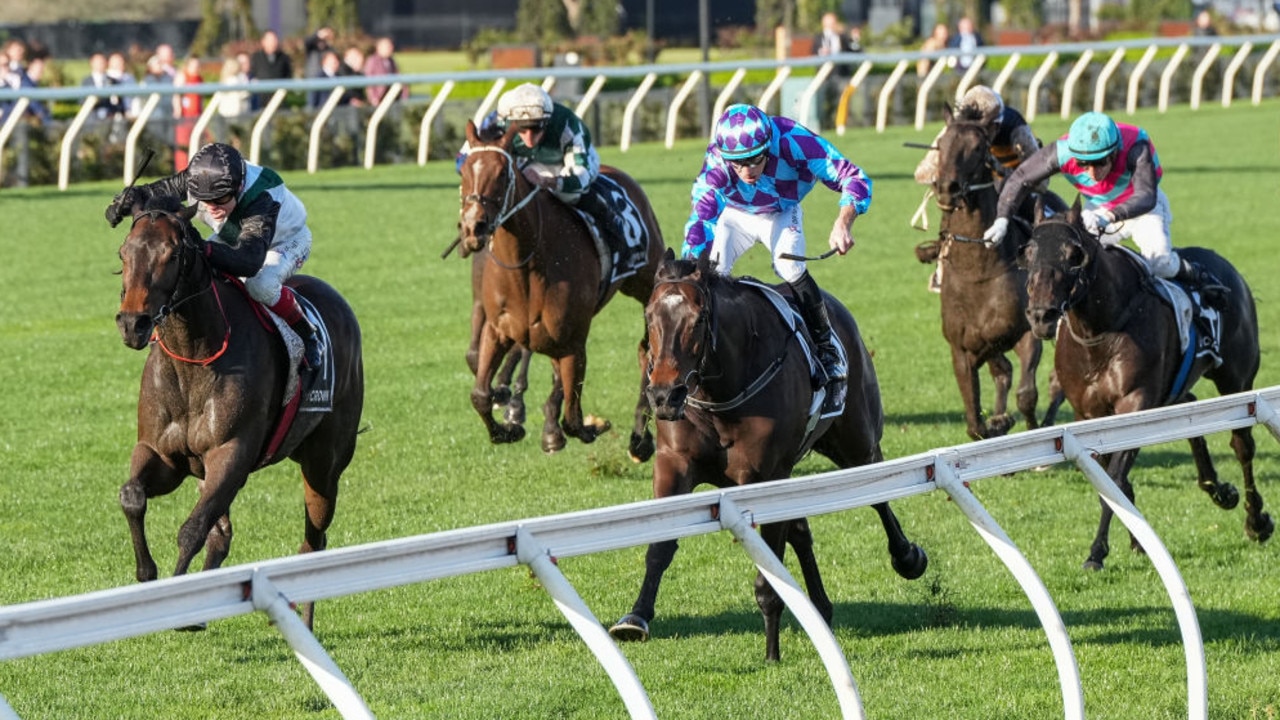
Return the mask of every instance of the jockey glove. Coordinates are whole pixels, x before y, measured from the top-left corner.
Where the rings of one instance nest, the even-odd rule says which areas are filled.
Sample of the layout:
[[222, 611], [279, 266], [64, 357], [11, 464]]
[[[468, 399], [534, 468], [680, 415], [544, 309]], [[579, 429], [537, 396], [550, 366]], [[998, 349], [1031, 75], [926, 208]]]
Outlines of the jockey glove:
[[1112, 221], [1109, 213], [1104, 210], [1084, 210], [1081, 214], [1081, 219], [1085, 229], [1095, 236], [1100, 236], [1106, 232], [1106, 228], [1110, 225]]
[[992, 245], [997, 245], [1003, 240], [1007, 233], [1009, 222], [1007, 218], [1001, 217], [996, 219], [988, 229], [983, 233], [983, 240]]
[[105, 217], [112, 228], [116, 227], [121, 221], [123, 217], [132, 215], [134, 205], [140, 203], [143, 199], [143, 193], [137, 188], [129, 185], [116, 195], [106, 209]]

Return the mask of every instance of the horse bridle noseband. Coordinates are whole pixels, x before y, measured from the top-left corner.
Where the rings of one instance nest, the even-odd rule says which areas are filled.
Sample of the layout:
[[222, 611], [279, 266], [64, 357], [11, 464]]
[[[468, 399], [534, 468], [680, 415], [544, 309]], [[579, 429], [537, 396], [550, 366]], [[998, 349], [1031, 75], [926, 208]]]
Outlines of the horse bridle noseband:
[[207, 292], [212, 288], [212, 284], [207, 288], [179, 297], [178, 290], [186, 279], [194, 262], [203, 261], [208, 265], [208, 260], [197, 250], [200, 246], [200, 239], [194, 235], [194, 230], [189, 222], [174, 212], [160, 209], [147, 209], [134, 213], [131, 228], [144, 216], [151, 219], [166, 218], [176, 223], [183, 232], [183, 236], [178, 244], [178, 282], [168, 301], [161, 306], [151, 320], [157, 329], [175, 309], [189, 301]]
[[[483, 145], [470, 148], [469, 153], [494, 152], [503, 156], [507, 181], [505, 192], [500, 205], [496, 200], [488, 196], [475, 193], [466, 194], [462, 199], [463, 205], [474, 202], [484, 207], [498, 204], [498, 216], [493, 223], [494, 228], [499, 227], [528, 204], [542, 188], [534, 184], [531, 191], [517, 203], [513, 204], [516, 187], [516, 160], [510, 153], [501, 147]], [[532, 259], [533, 251], [513, 266], [500, 262], [490, 253], [488, 258], [505, 269], [520, 269]]]

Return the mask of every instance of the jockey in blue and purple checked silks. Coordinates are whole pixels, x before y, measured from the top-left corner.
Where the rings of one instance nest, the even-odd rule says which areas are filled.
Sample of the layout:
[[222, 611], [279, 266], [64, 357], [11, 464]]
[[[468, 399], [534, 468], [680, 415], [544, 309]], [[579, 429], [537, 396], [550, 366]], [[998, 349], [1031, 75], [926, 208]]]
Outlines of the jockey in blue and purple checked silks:
[[806, 253], [801, 201], [819, 181], [840, 194], [839, 213], [829, 236], [829, 247], [843, 255], [855, 244], [849, 229], [857, 216], [869, 210], [872, 181], [829, 142], [791, 119], [770, 116], [755, 106], [740, 104], [729, 107], [717, 122], [715, 138], [708, 147], [704, 164], [692, 187], [692, 211], [686, 226], [683, 256], [694, 257], [708, 251], [719, 272], [728, 275], [737, 259], [758, 241], [770, 247], [775, 273], [791, 285], [829, 380], [842, 382], [848, 374], [831, 342], [829, 322], [822, 294], [802, 260], [784, 259], [783, 254], [802, 256]]

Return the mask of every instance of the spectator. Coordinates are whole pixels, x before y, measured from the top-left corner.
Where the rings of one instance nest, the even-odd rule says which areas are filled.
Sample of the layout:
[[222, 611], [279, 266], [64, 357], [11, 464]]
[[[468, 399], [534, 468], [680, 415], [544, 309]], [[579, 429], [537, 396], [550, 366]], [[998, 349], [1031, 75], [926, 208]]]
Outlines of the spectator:
[[[138, 86], [138, 81], [128, 67], [125, 55], [120, 52], [113, 52], [107, 58], [107, 65], [106, 74], [112, 83], [122, 88]], [[128, 118], [136, 118], [139, 107], [139, 96], [112, 96], [112, 102], [119, 106], [123, 115]]]
[[[335, 80], [340, 77], [343, 64], [336, 52], [331, 49], [324, 52], [320, 60], [320, 64], [316, 78]], [[312, 90], [309, 94], [308, 106], [312, 108], [317, 108], [323, 105], [329, 97], [332, 91], [331, 89]], [[342, 106], [350, 104], [349, 93], [344, 93], [339, 102]]]
[[[357, 47], [353, 46], [346, 50], [338, 73], [339, 77], [362, 77], [365, 58], [363, 51]], [[358, 107], [367, 105], [363, 89], [350, 87], [343, 102]]]
[[[268, 30], [263, 33], [260, 42], [260, 47], [250, 56], [249, 75], [252, 81], [288, 80], [293, 78], [293, 70], [291, 61], [288, 55], [281, 51], [278, 35], [274, 31]], [[265, 95], [258, 95], [255, 102], [259, 105], [267, 100]]]
[[161, 44], [156, 47], [155, 55], [158, 61], [160, 75], [162, 76], [161, 81], [171, 85], [177, 75], [176, 60], [174, 51], [172, 46], [168, 44]]
[[848, 48], [848, 52], [859, 53], [863, 52], [863, 48], [861, 36], [861, 26], [855, 25], [849, 29]]
[[[24, 88], [33, 88], [37, 86], [35, 81], [28, 73], [26, 62], [27, 47], [21, 40], [13, 39], [6, 44], [4, 52], [3, 64], [5, 68], [4, 79], [4, 85], [9, 88], [17, 90]], [[48, 123], [51, 118], [48, 109], [43, 102], [35, 101], [30, 101], [27, 106], [26, 113], [29, 117], [34, 117], [42, 123]], [[16, 104], [17, 100], [4, 103], [0, 106], [0, 116], [6, 115]], [[43, 71], [43, 61], [37, 66]]]
[[[203, 109], [203, 96], [198, 92], [187, 92], [174, 96], [174, 117], [178, 119], [175, 131], [175, 141], [174, 162], [176, 170], [185, 169], [188, 163], [188, 151], [191, 144], [194, 126]], [[195, 86], [204, 82], [200, 70], [200, 60], [195, 57], [189, 57], [184, 63], [182, 71], [174, 78], [174, 86]]]
[[[383, 37], [378, 39], [375, 46], [375, 53], [366, 60], [363, 70], [364, 75], [370, 77], [399, 74], [398, 66], [394, 58], [394, 44], [390, 37]], [[375, 106], [380, 102], [387, 92], [389, 86], [381, 85], [366, 87], [366, 96], [370, 104]], [[401, 94], [402, 99], [408, 96], [407, 88]]]
[[[81, 87], [101, 89], [105, 89], [116, 84], [107, 76], [107, 59], [105, 54], [101, 52], [95, 52], [90, 57], [90, 74], [82, 80]], [[94, 112], [94, 116], [99, 119], [107, 119], [122, 114], [123, 110], [119, 105], [119, 97], [113, 96], [99, 95]]]
[[[939, 23], [935, 25], [932, 35], [923, 42], [920, 49], [923, 52], [935, 51], [942, 50], [948, 47], [949, 31], [946, 24]], [[928, 74], [932, 65], [932, 60], [928, 58], [921, 58], [917, 64], [917, 74], [922, 77]]]
[[1193, 36], [1200, 37], [1212, 37], [1218, 35], [1213, 23], [1212, 15], [1208, 9], [1202, 9], [1196, 14], [1193, 32]]
[[140, 84], [144, 86], [164, 85], [172, 83], [172, 79], [164, 72], [162, 62], [158, 55], [151, 55], [146, 62], [146, 71], [141, 80]]
[[[848, 39], [836, 12], [827, 12], [821, 17], [822, 32], [814, 38], [812, 51], [816, 56], [835, 56], [851, 52]], [[852, 74], [852, 67], [846, 62], [837, 62], [833, 66], [824, 88], [822, 102], [823, 106], [822, 117], [830, 116], [838, 107], [842, 92]]]
[[[219, 102], [218, 110], [220, 115], [225, 118], [236, 118], [250, 110], [250, 94], [246, 91], [224, 91]], [[249, 80], [239, 60], [233, 57], [225, 60], [222, 67], [219, 80], [222, 85], [246, 85]]]
[[305, 38], [304, 43], [305, 54], [304, 77], [311, 78], [321, 77], [322, 61], [325, 53], [333, 49], [334, 32], [330, 26], [322, 26], [314, 33]]
[[949, 39], [947, 47], [960, 50], [958, 57], [950, 58], [948, 62], [954, 67], [958, 66], [960, 70], [967, 70], [973, 62], [974, 54], [984, 43], [981, 37], [976, 31], [973, 20], [967, 16], [962, 16], [957, 23], [957, 34]]

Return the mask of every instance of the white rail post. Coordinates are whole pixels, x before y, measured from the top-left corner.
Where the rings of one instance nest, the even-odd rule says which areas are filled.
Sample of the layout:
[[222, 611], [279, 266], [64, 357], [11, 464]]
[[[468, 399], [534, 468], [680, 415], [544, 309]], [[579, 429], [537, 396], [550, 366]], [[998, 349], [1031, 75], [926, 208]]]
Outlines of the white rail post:
[[0, 720], [20, 720], [20, 718], [7, 702], [3, 695], [0, 693]]
[[1164, 544], [1139, 511], [1123, 494], [1114, 480], [1093, 456], [1091, 450], [1082, 446], [1074, 435], [1063, 432], [1063, 454], [1081, 469], [1107, 504], [1141, 545], [1160, 576], [1173, 604], [1180, 628], [1186, 656], [1188, 704], [1188, 720], [1207, 720], [1207, 674], [1203, 642], [1195, 610], [1184, 582], [1176, 565]]
[[986, 63], [986, 54], [977, 54], [973, 59], [969, 67], [966, 71], [957, 87], [956, 94], [957, 99], [963, 96], [978, 77], [981, 70]]
[[656, 80], [656, 73], [651, 72], [644, 77], [640, 85], [635, 91], [625, 107], [620, 140], [620, 150], [625, 153], [630, 147], [635, 114], [638, 112], [643, 100]]
[[1017, 52], [1013, 52], [1008, 57], [1004, 67], [998, 75], [991, 87], [998, 94], [1003, 95], [1003, 89], [1015, 71], [1022, 55]]
[[1194, 71], [1192, 79], [1190, 106], [1192, 110], [1197, 110], [1200, 105], [1204, 78], [1210, 68], [1216, 60], [1221, 48], [1220, 43], [1214, 43], [1209, 48], [1206, 54]]
[[596, 76], [591, 84], [576, 106], [575, 113], [581, 118], [590, 107], [607, 81], [607, 77], [602, 74]]
[[260, 164], [262, 137], [271, 120], [285, 99], [287, 92], [283, 89], [278, 89], [273, 95], [261, 112], [255, 124], [251, 133], [250, 151], [249, 162]]
[[375, 164], [377, 137], [377, 132], [381, 122], [394, 104], [400, 97], [404, 84], [400, 82], [394, 82], [380, 101], [369, 122], [366, 132], [364, 167], [371, 170]]
[[483, 118], [496, 103], [500, 94], [505, 87], [506, 83], [506, 78], [499, 78], [494, 83], [476, 111], [473, 117], [473, 121], [478, 125], [482, 122]]
[[252, 580], [252, 602], [255, 609], [265, 612], [280, 631], [301, 663], [317, 682], [345, 719], [374, 719], [373, 715], [359, 694], [291, 607], [288, 601], [276, 588], [265, 574], [255, 570]]
[[887, 125], [888, 107], [897, 86], [909, 66], [909, 61], [905, 59], [899, 62], [889, 76], [881, 89], [878, 99], [877, 110], [876, 129], [877, 133], [883, 133]]
[[318, 169], [318, 160], [321, 137], [325, 124], [347, 90], [340, 86], [333, 88], [324, 104], [317, 113], [310, 130], [307, 160], [307, 173], [314, 174]]
[[1179, 46], [1161, 74], [1158, 103], [1158, 112], [1163, 113], [1168, 110], [1170, 89], [1178, 67], [1189, 52], [1189, 46], [1185, 42]]
[[189, 143], [189, 155], [194, 155], [200, 148], [203, 144], [201, 138], [211, 121], [222, 98], [222, 94], [215, 92], [205, 106], [201, 114], [193, 127]]
[[1257, 105], [1261, 103], [1266, 72], [1273, 63], [1280, 52], [1280, 40], [1276, 40], [1270, 46], [1264, 55], [1260, 60], [1255, 70], [1252, 88], [1252, 104]]
[[[746, 68], [739, 68], [733, 75], [718, 95], [714, 104], [711, 116], [713, 124], [720, 117], [733, 94], [741, 83], [745, 76], [746, 72]], [[715, 131], [713, 126], [711, 133], [713, 140]]]
[[1230, 107], [1234, 92], [1234, 81], [1243, 63], [1247, 58], [1253, 47], [1251, 42], [1246, 41], [1242, 44], [1229, 64], [1224, 74], [1221, 98], [1222, 107]]
[[676, 137], [676, 128], [678, 121], [680, 108], [702, 78], [703, 74], [700, 70], [696, 70], [691, 73], [673, 99], [668, 109], [665, 138], [665, 147], [669, 149], [673, 147]]
[[1136, 111], [1140, 91], [1140, 84], [1143, 76], [1153, 60], [1158, 50], [1157, 46], [1150, 45], [1131, 73], [1129, 79], [1126, 98], [1126, 114], [1133, 115]]
[[551, 596], [556, 605], [607, 672], [621, 696], [632, 718], [656, 719], [656, 713], [643, 686], [618, 646], [557, 566], [555, 560], [527, 529], [521, 525], [516, 531], [516, 554], [519, 562], [528, 566]]
[[1104, 112], [1105, 106], [1107, 82], [1123, 60], [1125, 55], [1125, 48], [1117, 48], [1098, 75], [1095, 85], [1095, 92], [1093, 108], [1097, 112]]
[[127, 186], [135, 181], [135, 161], [137, 142], [145, 128], [148, 120], [157, 106], [161, 97], [159, 93], [152, 93], [143, 105], [131, 126], [126, 138], [123, 174], [123, 184]]
[[915, 130], [922, 130], [926, 121], [928, 96], [941, 74], [948, 68], [944, 62], [936, 61], [921, 82], [917, 93], [915, 119]]
[[1092, 49], [1088, 49], [1083, 53], [1069, 72], [1062, 89], [1062, 102], [1060, 112], [1060, 117], [1067, 120], [1070, 116], [1075, 86], [1083, 73], [1091, 63], [1094, 53]]
[[[822, 65], [801, 94], [793, 101], [792, 116], [803, 124], [807, 122], [807, 115], [804, 111], [810, 104], [815, 96], [827, 79], [834, 67], [834, 61], [828, 61]], [[821, 123], [819, 120], [812, 129], [816, 132], [821, 130]]]
[[455, 85], [454, 81], [450, 80], [444, 83], [436, 96], [430, 104], [421, 121], [419, 132], [419, 140], [417, 161], [419, 166], [423, 166], [427, 163], [430, 138], [431, 123], [441, 110], [445, 101], [451, 92]]
[[1057, 668], [1064, 704], [1064, 717], [1073, 720], [1084, 720], [1083, 693], [1078, 666], [1065, 625], [1056, 606], [1039, 576], [1017, 547], [955, 472], [953, 465], [940, 456], [935, 466], [935, 480], [939, 488], [945, 491], [956, 505], [966, 516], [973, 527], [1004, 563], [1019, 583], [1030, 601], [1045, 631]]
[[1027, 106], [1025, 115], [1025, 119], [1029, 122], [1033, 121], [1037, 114], [1039, 90], [1056, 64], [1058, 59], [1057, 51], [1051, 51], [1045, 58], [1041, 65], [1033, 76], [1028, 88]]
[[[18, 122], [22, 119], [30, 102], [27, 97], [20, 97], [14, 104], [10, 110], [9, 115], [5, 117], [3, 125], [0, 125], [0, 152], [1, 154], [10, 136], [16, 127]], [[3, 162], [0, 162], [0, 178], [3, 178]]]
[[1280, 413], [1260, 395], [1255, 400], [1256, 404], [1255, 415], [1259, 422], [1264, 424], [1276, 440], [1280, 440]]
[[722, 494], [719, 509], [721, 525], [732, 533], [808, 634], [824, 663], [831, 678], [844, 719], [863, 720], [865, 716], [858, 690], [845, 657], [829, 626], [779, 559], [764, 541], [732, 500]]
[[66, 130], [62, 140], [59, 164], [59, 175], [58, 186], [60, 191], [65, 191], [69, 184], [72, 149], [81, 129], [94, 109], [99, 99], [95, 94], [86, 98], [80, 109]]
[[785, 80], [791, 74], [791, 68], [789, 65], [779, 66], [774, 77], [762, 92], [756, 104], [762, 110], [768, 112], [768, 106], [774, 96], [778, 94], [782, 85]]

